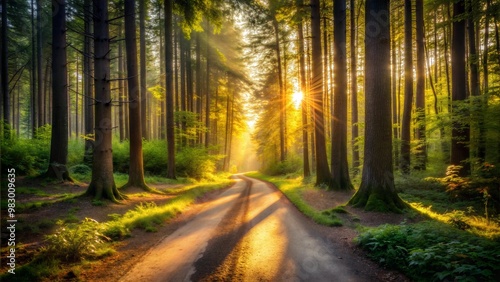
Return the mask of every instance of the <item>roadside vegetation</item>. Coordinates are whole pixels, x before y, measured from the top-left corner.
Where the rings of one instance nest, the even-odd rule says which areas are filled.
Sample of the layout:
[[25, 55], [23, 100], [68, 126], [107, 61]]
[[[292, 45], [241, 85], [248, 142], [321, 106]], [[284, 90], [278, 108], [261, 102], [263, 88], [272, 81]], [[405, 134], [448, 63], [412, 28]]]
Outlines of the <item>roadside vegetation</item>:
[[[313, 204], [304, 199], [305, 192], [310, 189], [324, 190], [320, 187], [314, 187], [312, 181], [298, 173], [289, 172], [285, 175], [270, 176], [262, 173], [249, 173], [245, 175], [268, 181], [276, 185], [299, 210], [319, 224], [334, 226], [342, 225], [355, 228], [358, 235], [354, 240], [358, 246], [366, 252], [367, 256], [384, 267], [400, 271], [414, 281], [495, 281], [500, 273], [500, 217], [498, 213], [498, 205], [491, 196], [498, 182], [493, 166], [487, 166], [472, 177], [457, 177], [455, 168], [451, 166], [447, 170], [445, 177], [429, 177], [430, 173], [417, 172], [410, 176], [396, 175], [395, 182], [401, 198], [410, 205], [411, 209], [404, 211], [404, 217], [409, 219], [397, 224], [384, 224], [377, 226], [366, 226], [363, 221], [355, 220], [348, 223], [339, 214], [347, 213], [351, 219], [357, 219], [357, 209], [350, 207], [345, 203], [322, 210], [315, 209]], [[356, 183], [359, 179], [355, 178], [352, 182]], [[335, 192], [323, 191], [327, 193]]]

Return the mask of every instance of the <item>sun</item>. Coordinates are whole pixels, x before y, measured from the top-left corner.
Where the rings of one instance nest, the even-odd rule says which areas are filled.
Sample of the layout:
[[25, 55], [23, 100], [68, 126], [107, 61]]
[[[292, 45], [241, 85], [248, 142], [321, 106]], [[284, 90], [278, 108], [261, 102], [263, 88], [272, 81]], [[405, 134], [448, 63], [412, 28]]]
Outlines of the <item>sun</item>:
[[299, 109], [301, 105], [303, 99], [303, 95], [302, 91], [294, 91], [292, 95], [292, 102], [294, 106], [295, 109]]

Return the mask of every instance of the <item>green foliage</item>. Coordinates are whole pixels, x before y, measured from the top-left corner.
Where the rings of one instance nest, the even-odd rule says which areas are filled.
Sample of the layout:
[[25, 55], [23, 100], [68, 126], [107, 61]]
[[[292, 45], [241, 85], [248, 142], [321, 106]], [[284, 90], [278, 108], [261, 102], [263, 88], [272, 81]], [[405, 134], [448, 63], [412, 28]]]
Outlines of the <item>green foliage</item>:
[[130, 142], [127, 140], [120, 142], [115, 138], [114, 137], [112, 146], [113, 150], [113, 166], [114, 172], [128, 173], [129, 169], [130, 157]]
[[216, 161], [222, 158], [221, 156], [213, 155], [209, 155], [207, 149], [203, 148], [191, 148], [187, 147], [182, 149], [176, 156], [176, 169], [178, 174], [188, 177], [194, 178], [198, 180], [203, 179], [212, 179], [214, 174], [216, 170]]
[[166, 173], [167, 163], [168, 163], [167, 152], [167, 143], [163, 140], [152, 140], [143, 142], [143, 148], [144, 168], [145, 172], [154, 175], [160, 175]]
[[500, 245], [488, 240], [475, 237], [469, 233], [460, 231], [440, 223], [422, 222], [414, 225], [385, 225], [364, 230], [356, 239], [357, 243], [368, 252], [369, 257], [385, 266], [402, 271], [416, 281], [428, 281], [430, 276], [435, 281], [493, 281], [500, 273]]
[[294, 174], [300, 172], [302, 169], [302, 159], [297, 155], [292, 155], [290, 154], [285, 161], [281, 162], [275, 162], [269, 163], [269, 165], [263, 169], [263, 172], [269, 175], [276, 176], [274, 175], [279, 175]]
[[71, 175], [76, 174], [85, 175], [91, 173], [92, 169], [88, 166], [84, 164], [79, 164], [74, 166], [73, 166], [69, 168], [69, 171]]
[[11, 167], [16, 169], [16, 175], [35, 175], [46, 170], [48, 166], [48, 159], [50, 151], [50, 145], [48, 141], [43, 139], [23, 139], [13, 138], [7, 140], [5, 139], [0, 142], [1, 158], [2, 167]]
[[66, 224], [60, 221], [56, 224], [60, 225], [55, 234], [47, 235], [45, 238], [47, 245], [42, 252], [47, 257], [64, 261], [79, 261], [86, 258], [96, 257], [100, 255], [102, 250], [105, 246], [104, 243], [110, 239], [102, 233], [102, 226], [97, 221], [87, 218], [79, 224]]

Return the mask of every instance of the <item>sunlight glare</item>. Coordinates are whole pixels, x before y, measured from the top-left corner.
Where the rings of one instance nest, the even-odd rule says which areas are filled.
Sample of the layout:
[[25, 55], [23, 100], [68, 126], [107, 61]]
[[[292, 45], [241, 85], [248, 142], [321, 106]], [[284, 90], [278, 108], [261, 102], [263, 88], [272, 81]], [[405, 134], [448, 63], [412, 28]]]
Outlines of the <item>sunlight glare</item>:
[[303, 95], [302, 91], [294, 91], [294, 93], [292, 95], [292, 102], [294, 106], [295, 109], [299, 109], [301, 105], [303, 99]]

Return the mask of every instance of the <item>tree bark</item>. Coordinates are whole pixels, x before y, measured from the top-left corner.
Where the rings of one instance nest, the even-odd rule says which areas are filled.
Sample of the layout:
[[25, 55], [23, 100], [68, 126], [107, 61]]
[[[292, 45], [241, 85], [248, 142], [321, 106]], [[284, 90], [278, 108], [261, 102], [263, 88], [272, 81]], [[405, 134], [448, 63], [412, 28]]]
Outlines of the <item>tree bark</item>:
[[353, 189], [350, 179], [348, 167], [347, 152], [347, 69], [346, 46], [346, 0], [338, 0], [334, 2], [333, 10], [334, 18], [334, 72], [334, 105], [333, 116], [331, 164], [332, 170], [332, 188], [336, 190], [349, 190]]
[[66, 166], [67, 162], [68, 148], [68, 90], [67, 69], [66, 38], [66, 4], [65, 0], [52, 1], [52, 72], [53, 82], [52, 86], [53, 94], [53, 98], [52, 102], [53, 106], [52, 116], [53, 122], [51, 136], [51, 146], [49, 163], [49, 167], [46, 173], [47, 178], [55, 178], [64, 181], [72, 181]]
[[[304, 177], [309, 177], [311, 173], [310, 171], [309, 156], [308, 124], [308, 118], [307, 114], [308, 100], [307, 101], [308, 94], [306, 82], [305, 53], [304, 55], [304, 40], [302, 19], [300, 19], [297, 26], [298, 34], [298, 46], [299, 62], [300, 84], [300, 88], [303, 94], [303, 98], [301, 104], [302, 126], [303, 152], [303, 173]], [[296, 4], [299, 11], [303, 4], [303, 0], [297, 0]]]
[[114, 179], [113, 172], [112, 139], [112, 122], [110, 80], [110, 60], [109, 56], [110, 50], [109, 26], [108, 21], [108, 0], [94, 0], [93, 5], [94, 39], [94, 65], [95, 117], [95, 144], [93, 153], [92, 180], [86, 192], [87, 195], [92, 196], [96, 199], [104, 198], [116, 202], [126, 198], [117, 189]]
[[165, 29], [165, 75], [166, 83], [165, 81], [166, 89], [166, 130], [168, 158], [167, 177], [171, 179], [176, 179], [175, 172], [175, 146], [174, 110], [174, 106], [173, 71], [172, 67], [173, 61], [173, 43], [172, 34], [173, 28], [172, 24], [173, 10], [173, 0], [165, 0], [164, 3]]
[[426, 170], [427, 156], [426, 131], [425, 95], [425, 55], [424, 42], [425, 38], [424, 29], [424, 9], [423, 0], [416, 0], [416, 45], [417, 49], [416, 75], [416, 120], [417, 124], [416, 133], [416, 137], [418, 140], [417, 150], [415, 164], [414, 168], [418, 170]]
[[358, 116], [358, 105], [357, 68], [357, 25], [355, 11], [355, 0], [350, 0], [351, 13], [350, 14], [351, 36], [350, 46], [351, 52], [350, 66], [351, 76], [351, 116], [352, 130], [351, 128], [352, 138], [351, 142], [352, 148], [352, 165], [354, 174], [357, 175], [360, 169], [359, 148], [357, 144], [357, 140], [359, 135]]
[[42, 65], [42, 37], [41, 14], [41, 0], [37, 0], [36, 5], [37, 3], [37, 14], [36, 18], [37, 34], [36, 39], [37, 43], [36, 47], [37, 51], [37, 92], [38, 108], [37, 112], [38, 116], [38, 127], [45, 125], [44, 120], [44, 116], [45, 114], [44, 109], [45, 109], [43, 93]]
[[273, 15], [273, 25], [276, 44], [275, 48], [277, 60], [278, 79], [279, 85], [279, 112], [280, 120], [279, 124], [280, 148], [280, 161], [283, 162], [286, 160], [285, 137], [285, 102], [282, 70], [281, 55], [279, 39], [279, 29], [278, 22]]
[[[9, 105], [10, 101], [8, 83], [8, 38], [7, 17], [7, 13], [8, 9], [7, 4], [7, 0], [2, 0], [2, 34], [1, 39], [2, 43], [1, 50], [1, 80], [2, 100], [3, 120], [6, 124], [10, 124], [10, 112]], [[7, 133], [3, 131], [3, 124], [2, 127], [1, 133], [3, 134]], [[7, 138], [8, 136], [3, 135], [4, 138]]]
[[[147, 95], [148, 95], [146, 80], [147, 75], [146, 71], [146, 67], [147, 63], [146, 58], [145, 21], [147, 7], [146, 6], [147, 1], [143, 0], [139, 0], [139, 18], [140, 46], [140, 97], [141, 127], [142, 137], [147, 140], [149, 139], [148, 115], [147, 108], [148, 99]], [[135, 10], [130, 11], [135, 14]], [[129, 16], [126, 12], [125, 17]], [[133, 34], [135, 35], [135, 29]], [[135, 41], [135, 36], [134, 37], [134, 43]], [[130, 90], [129, 94], [130, 97]], [[128, 59], [127, 62], [128, 65]]]
[[360, 188], [348, 203], [355, 207], [363, 207], [368, 210], [399, 212], [407, 206], [398, 196], [394, 184], [392, 153], [391, 101], [390, 39], [390, 0], [374, 0], [365, 2], [365, 48], [366, 52], [365, 69], [365, 89], [366, 93], [365, 114], [365, 133], [364, 164]]
[[207, 149], [210, 145], [210, 90], [210, 40], [210, 30], [209, 32], [210, 27], [208, 22], [207, 20], [206, 36], [207, 34], [206, 41], [206, 48], [207, 46], [206, 55], [206, 81], [205, 86], [206, 88], [205, 93], [206, 97], [205, 112], [205, 124], [206, 128], [205, 139], [205, 146]]
[[465, 0], [461, 0], [453, 4], [453, 18], [452, 59], [452, 88], [453, 116], [452, 135], [451, 158], [451, 164], [463, 166], [459, 171], [460, 176], [470, 175], [469, 150], [470, 130], [468, 124], [463, 124], [460, 120], [469, 119], [469, 115], [465, 105], [459, 105], [456, 103], [467, 99], [466, 88], [467, 88], [466, 81], [466, 45], [465, 36], [466, 28], [463, 16], [465, 12]]
[[83, 45], [83, 50], [84, 54], [83, 59], [83, 72], [84, 88], [83, 92], [85, 97], [84, 102], [84, 112], [85, 126], [84, 133], [86, 137], [85, 142], [84, 163], [90, 166], [92, 163], [92, 158], [94, 142], [93, 142], [91, 137], [95, 131], [93, 129], [94, 121], [92, 109], [93, 100], [92, 77], [92, 63], [91, 61], [92, 45], [90, 34], [92, 34], [92, 7], [91, 0], [84, 0], [84, 31], [85, 33]]
[[410, 174], [410, 153], [411, 131], [411, 115], [413, 100], [413, 59], [412, 52], [413, 54], [412, 41], [412, 9], [411, 0], [405, 0], [404, 5], [405, 14], [404, 17], [404, 41], [405, 51], [404, 49], [405, 65], [405, 90], [404, 107], [402, 120], [401, 139], [401, 152], [400, 169], [403, 174]]
[[[127, 77], [129, 93], [129, 124], [131, 133], [130, 140], [130, 153], [129, 176], [128, 183], [123, 187], [140, 187], [148, 191], [153, 191], [145, 184], [144, 177], [142, 143], [143, 135], [139, 134], [142, 130], [141, 110], [144, 108], [140, 105], [146, 101], [141, 99], [141, 94], [145, 94], [144, 88], [139, 86], [137, 68], [137, 49], [136, 38], [135, 7], [135, 0], [125, 0], [125, 40], [127, 60]], [[145, 60], [141, 66], [141, 71], [144, 64]]]
[[323, 106], [323, 84], [322, 61], [321, 39], [320, 24], [320, 5], [319, 0], [310, 0], [311, 10], [312, 64], [311, 97], [311, 101], [313, 109], [314, 121], [315, 142], [316, 162], [316, 186], [324, 185], [331, 186], [331, 176], [328, 164], [326, 148]]

